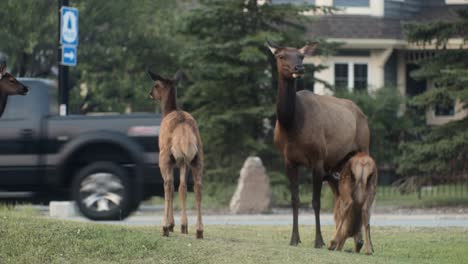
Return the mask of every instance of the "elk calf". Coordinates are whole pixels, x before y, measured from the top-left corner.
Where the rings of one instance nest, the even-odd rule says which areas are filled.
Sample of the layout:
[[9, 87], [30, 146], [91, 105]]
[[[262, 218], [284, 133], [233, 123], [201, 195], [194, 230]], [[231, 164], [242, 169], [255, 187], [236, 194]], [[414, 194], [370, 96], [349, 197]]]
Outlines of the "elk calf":
[[373, 250], [370, 234], [370, 208], [374, 200], [376, 192], [377, 176], [377, 171], [375, 161], [368, 155], [361, 152], [352, 157], [345, 165], [341, 171], [338, 185], [338, 189], [332, 189], [335, 195], [334, 217], [336, 225], [336, 232], [334, 238], [331, 242], [329, 248], [331, 250], [341, 250], [345, 242], [348, 237], [354, 237], [355, 247], [354, 251], [358, 253], [363, 246], [362, 237], [362, 227], [364, 227], [365, 235], [365, 244], [366, 254], [372, 254]]
[[161, 106], [163, 117], [160, 128], [159, 141], [159, 165], [164, 182], [165, 204], [163, 227], [163, 236], [169, 236], [169, 232], [173, 230], [174, 226], [173, 207], [173, 197], [174, 193], [173, 172], [175, 166], [180, 167], [180, 175], [179, 194], [182, 212], [181, 221], [181, 233], [188, 234], [188, 227], [186, 211], [186, 194], [187, 190], [186, 177], [187, 168], [191, 170], [194, 181], [194, 186], [197, 214], [197, 229], [196, 238], [203, 238], [203, 227], [201, 213], [201, 188], [203, 164], [203, 155], [202, 144], [196, 120], [188, 113], [179, 109], [176, 100], [176, 85], [182, 75], [180, 71], [172, 78], [166, 78], [150, 71], [148, 72], [155, 83], [150, 93], [150, 97], [161, 102]]

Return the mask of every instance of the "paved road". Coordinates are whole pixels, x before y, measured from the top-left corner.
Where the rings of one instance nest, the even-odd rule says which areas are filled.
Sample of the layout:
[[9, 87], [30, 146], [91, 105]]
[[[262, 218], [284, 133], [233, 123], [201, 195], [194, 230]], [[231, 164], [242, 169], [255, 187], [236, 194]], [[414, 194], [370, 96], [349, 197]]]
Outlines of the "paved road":
[[[376, 214], [371, 216], [371, 225], [376, 226], [403, 226], [426, 227], [447, 227], [451, 226], [468, 227], [468, 214], [446, 214], [442, 215], [430, 214], [406, 215], [384, 214]], [[203, 219], [205, 225], [278, 225], [287, 226], [292, 224], [292, 214], [280, 213], [282, 214], [235, 215], [228, 214], [218, 215], [205, 215]], [[99, 223], [135, 226], [159, 226], [162, 222], [162, 215], [160, 211], [156, 213], [132, 216], [123, 221], [107, 221]], [[299, 217], [299, 223], [302, 225], [315, 225], [313, 213], [302, 213]], [[321, 221], [322, 225], [333, 225], [333, 214], [321, 214]], [[192, 211], [189, 215], [189, 225], [195, 225], [196, 219]], [[80, 217], [72, 217], [67, 219], [75, 221], [79, 221], [90, 222], [90, 220]], [[175, 217], [176, 224], [179, 224], [179, 214], [176, 212]]]

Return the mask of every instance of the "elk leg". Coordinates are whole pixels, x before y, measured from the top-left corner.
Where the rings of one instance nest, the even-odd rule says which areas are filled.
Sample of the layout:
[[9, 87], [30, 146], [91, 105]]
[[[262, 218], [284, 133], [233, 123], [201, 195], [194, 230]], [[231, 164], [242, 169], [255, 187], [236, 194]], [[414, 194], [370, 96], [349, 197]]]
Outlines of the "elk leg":
[[362, 227], [361, 229], [354, 237], [354, 246], [355, 244], [354, 251], [355, 253], [359, 253], [362, 248], [363, 244], [362, 235]]
[[372, 243], [370, 235], [370, 217], [369, 213], [367, 209], [366, 209], [364, 210], [363, 211], [363, 223], [365, 231], [365, 245], [366, 255], [370, 255], [374, 252]]
[[376, 190], [375, 189], [377, 177], [373, 177], [372, 179], [372, 183], [371, 188], [368, 192], [368, 196], [365, 201], [363, 206], [362, 215], [362, 219], [364, 228], [365, 236], [365, 245], [366, 253], [367, 255], [371, 255], [374, 251], [370, 233], [370, 208], [374, 200], [376, 194]]
[[346, 235], [344, 232], [343, 227], [346, 223], [345, 224], [346, 219], [344, 219], [342, 215], [338, 218], [336, 225], [336, 229], [334, 237], [334, 239], [332, 240], [328, 249], [331, 250], [341, 250], [344, 244], [344, 242], [346, 239]]
[[313, 198], [312, 203], [314, 211], [315, 217], [315, 224], [316, 228], [315, 239], [315, 248], [320, 248], [324, 246], [325, 245], [323, 241], [321, 230], [320, 222], [320, 218], [321, 196], [321, 191], [322, 187], [323, 175], [322, 171], [319, 169], [315, 169], [313, 175]]
[[179, 195], [179, 198], [181, 206], [181, 233], [184, 234], [188, 234], [188, 227], [186, 209], [186, 194], [187, 190], [186, 179], [186, 166], [188, 165], [182, 164], [180, 167], [180, 182], [178, 191]]
[[194, 182], [195, 200], [197, 213], [196, 232], [196, 238], [198, 239], [202, 239], [203, 237], [204, 227], [202, 221], [201, 209], [202, 191], [202, 166], [199, 164], [196, 165], [198, 166], [192, 167], [192, 174], [194, 178]]
[[286, 171], [290, 182], [291, 196], [291, 200], [293, 212], [293, 226], [290, 244], [291, 245], [295, 246], [301, 243], [298, 226], [298, 219], [299, 197], [299, 186], [298, 171], [298, 167], [296, 166], [286, 166]]
[[[174, 217], [174, 208], [173, 204], [174, 200], [174, 189], [175, 189], [174, 185], [174, 181], [173, 180], [171, 185], [170, 183], [170, 198], [169, 211], [169, 215], [168, 224], [169, 222], [168, 228], [171, 233], [172, 231], [173, 233], [175, 224]], [[172, 173], [171, 175], [173, 175]]]
[[162, 230], [163, 236], [169, 236], [170, 217], [172, 209], [172, 200], [171, 202], [172, 197], [171, 188], [173, 188], [173, 165], [164, 162], [160, 164], [161, 172], [164, 182], [164, 195], [165, 201], [163, 221], [163, 226]]

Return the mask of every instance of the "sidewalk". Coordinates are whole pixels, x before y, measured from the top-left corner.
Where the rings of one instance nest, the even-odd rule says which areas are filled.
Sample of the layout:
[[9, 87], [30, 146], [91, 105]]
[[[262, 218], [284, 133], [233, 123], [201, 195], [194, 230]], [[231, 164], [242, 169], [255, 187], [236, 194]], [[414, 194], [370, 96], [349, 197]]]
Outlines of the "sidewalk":
[[[461, 227], [468, 227], [468, 214], [416, 214], [412, 215], [404, 214], [375, 214], [371, 216], [371, 225], [376, 226], [396, 226], [419, 227], [448, 227], [452, 226]], [[244, 215], [218, 214], [203, 215], [203, 221], [205, 225], [251, 225], [288, 226], [292, 224], [292, 214], [266, 214]], [[135, 226], [159, 226], [162, 222], [162, 212], [156, 212], [152, 214], [136, 214], [122, 221], [106, 221], [98, 223], [113, 224]], [[299, 213], [299, 225], [314, 225], [315, 222], [313, 213], [305, 212]], [[329, 213], [321, 214], [321, 225], [334, 225], [333, 215]], [[189, 225], [194, 225], [196, 221], [194, 211], [188, 214]], [[73, 217], [66, 219], [83, 222], [92, 222], [84, 217]], [[179, 212], [175, 212], [175, 218], [176, 224], [179, 224]]]

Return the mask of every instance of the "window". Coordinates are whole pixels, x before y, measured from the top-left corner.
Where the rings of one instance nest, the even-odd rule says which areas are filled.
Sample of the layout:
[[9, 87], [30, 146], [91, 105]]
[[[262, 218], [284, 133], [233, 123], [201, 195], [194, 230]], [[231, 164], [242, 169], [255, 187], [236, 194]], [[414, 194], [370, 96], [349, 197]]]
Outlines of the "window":
[[8, 96], [6, 106], [3, 113], [1, 117], [1, 119], [21, 119], [26, 117], [25, 113], [26, 97], [24, 96]]
[[341, 7], [369, 7], [370, 5], [370, 0], [334, 0], [334, 6]]
[[467, 2], [467, 0], [445, 0], [445, 2], [447, 5], [454, 4], [466, 4]]
[[315, 5], [315, 0], [272, 0], [271, 3], [274, 4], [293, 4], [300, 5], [304, 4]]
[[455, 113], [455, 101], [451, 101], [447, 104], [437, 104], [435, 107], [435, 115], [438, 116], [453, 116]]
[[354, 86], [353, 86], [355, 90], [367, 90], [367, 64], [354, 64]]
[[348, 87], [348, 64], [335, 64], [335, 87], [339, 89], [344, 89]]
[[358, 90], [367, 90], [368, 84], [368, 65], [364, 63], [336, 63], [334, 66], [334, 83], [336, 88], [339, 89], [346, 88]]

